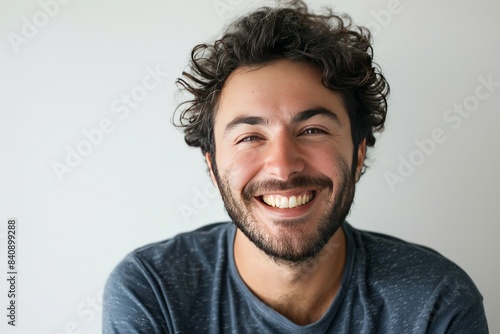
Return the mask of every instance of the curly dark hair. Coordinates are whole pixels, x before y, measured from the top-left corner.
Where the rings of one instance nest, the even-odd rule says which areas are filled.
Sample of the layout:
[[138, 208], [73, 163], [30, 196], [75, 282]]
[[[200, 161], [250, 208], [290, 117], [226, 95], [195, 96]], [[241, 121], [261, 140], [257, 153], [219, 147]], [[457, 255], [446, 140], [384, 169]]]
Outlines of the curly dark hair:
[[[349, 116], [354, 147], [354, 163], [356, 163], [358, 145], [365, 139], [368, 147], [372, 147], [376, 140], [374, 133], [383, 130], [387, 109], [387, 98], [389, 94], [389, 85], [378, 67], [374, 62], [370, 31], [363, 27], [352, 25], [351, 18], [344, 14], [334, 14], [329, 8], [322, 14], [314, 14], [308, 11], [307, 5], [301, 1], [289, 1], [274, 8], [263, 7], [235, 21], [229, 25], [222, 37], [211, 44], [199, 44], [192, 51], [188, 71], [182, 72], [183, 78], [178, 78], [176, 82], [181, 89], [191, 94], [193, 98], [180, 104], [174, 114], [173, 124], [184, 129], [186, 144], [195, 147], [200, 147], [203, 154], [209, 152], [213, 166], [215, 162], [214, 121], [219, 97], [227, 79], [234, 70], [243, 66], [261, 66], [280, 59], [308, 62], [321, 70], [323, 86], [341, 93]], [[182, 109], [177, 123], [174, 116]]]

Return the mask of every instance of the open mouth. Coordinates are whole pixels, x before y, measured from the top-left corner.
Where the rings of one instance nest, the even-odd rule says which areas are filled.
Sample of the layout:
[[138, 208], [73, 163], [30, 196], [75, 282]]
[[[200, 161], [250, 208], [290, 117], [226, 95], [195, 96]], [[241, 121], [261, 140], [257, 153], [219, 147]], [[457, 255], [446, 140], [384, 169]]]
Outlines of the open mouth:
[[257, 197], [261, 202], [269, 206], [281, 209], [289, 209], [304, 205], [308, 203], [314, 199], [316, 191], [306, 191], [300, 194], [291, 196], [285, 196], [274, 194], [268, 194]]

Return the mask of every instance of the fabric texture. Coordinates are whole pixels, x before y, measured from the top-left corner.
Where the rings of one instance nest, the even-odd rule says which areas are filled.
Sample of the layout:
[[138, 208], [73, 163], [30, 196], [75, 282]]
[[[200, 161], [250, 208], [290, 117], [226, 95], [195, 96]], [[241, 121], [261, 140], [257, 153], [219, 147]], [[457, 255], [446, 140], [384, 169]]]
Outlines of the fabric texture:
[[243, 282], [236, 268], [233, 255], [233, 245], [236, 228], [233, 223], [220, 223], [205, 226], [192, 232], [180, 234], [171, 239], [141, 247], [128, 255], [118, 264], [109, 277], [105, 287], [103, 317], [103, 333], [331, 333], [472, 333], [477, 334], [488, 333], [481, 295], [468, 275], [456, 265], [431, 249], [413, 244], [382, 234], [357, 230], [345, 222], [343, 226], [347, 242], [347, 257], [340, 290], [327, 311], [317, 322], [304, 326], [297, 325], [260, 301]]

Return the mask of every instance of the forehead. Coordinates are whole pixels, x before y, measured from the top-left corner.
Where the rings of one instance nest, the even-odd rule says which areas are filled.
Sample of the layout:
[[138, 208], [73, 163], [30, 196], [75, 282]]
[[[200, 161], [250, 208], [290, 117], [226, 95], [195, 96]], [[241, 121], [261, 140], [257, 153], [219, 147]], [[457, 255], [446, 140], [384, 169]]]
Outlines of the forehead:
[[312, 65], [302, 62], [295, 62], [287, 60], [281, 60], [258, 67], [241, 67], [235, 70], [228, 78], [221, 92], [215, 119], [215, 126], [221, 126], [236, 117], [253, 116], [264, 117], [270, 121], [291, 119], [296, 114], [305, 110], [317, 108], [322, 108], [334, 111], [342, 123], [348, 123], [348, 116], [340, 94], [325, 87], [322, 83], [321, 71]]

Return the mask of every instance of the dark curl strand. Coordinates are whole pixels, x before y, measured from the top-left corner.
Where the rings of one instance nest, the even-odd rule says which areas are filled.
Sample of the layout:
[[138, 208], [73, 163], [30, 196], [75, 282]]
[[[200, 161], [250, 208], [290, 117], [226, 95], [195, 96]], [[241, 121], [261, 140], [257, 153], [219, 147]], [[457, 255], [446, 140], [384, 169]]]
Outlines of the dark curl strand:
[[212, 44], [199, 44], [192, 50], [189, 68], [177, 82], [181, 89], [191, 94], [193, 98], [180, 104], [174, 116], [178, 115], [178, 121], [174, 120], [174, 124], [184, 130], [186, 143], [191, 146], [201, 148], [203, 154], [208, 152], [214, 161], [215, 156], [214, 129], [214, 121], [218, 100], [224, 85], [230, 74], [238, 67], [261, 66], [280, 59], [308, 62], [321, 70], [323, 86], [341, 93], [349, 115], [356, 158], [357, 146], [365, 139], [368, 147], [374, 146], [376, 140], [374, 133], [383, 130], [387, 109], [387, 98], [389, 94], [389, 85], [378, 67], [374, 62], [370, 31], [363, 27], [352, 25], [350, 17], [344, 14], [336, 15], [329, 8], [322, 14], [311, 14], [303, 1], [280, 2], [276, 8], [263, 7], [237, 20], [229, 25], [222, 37]]

